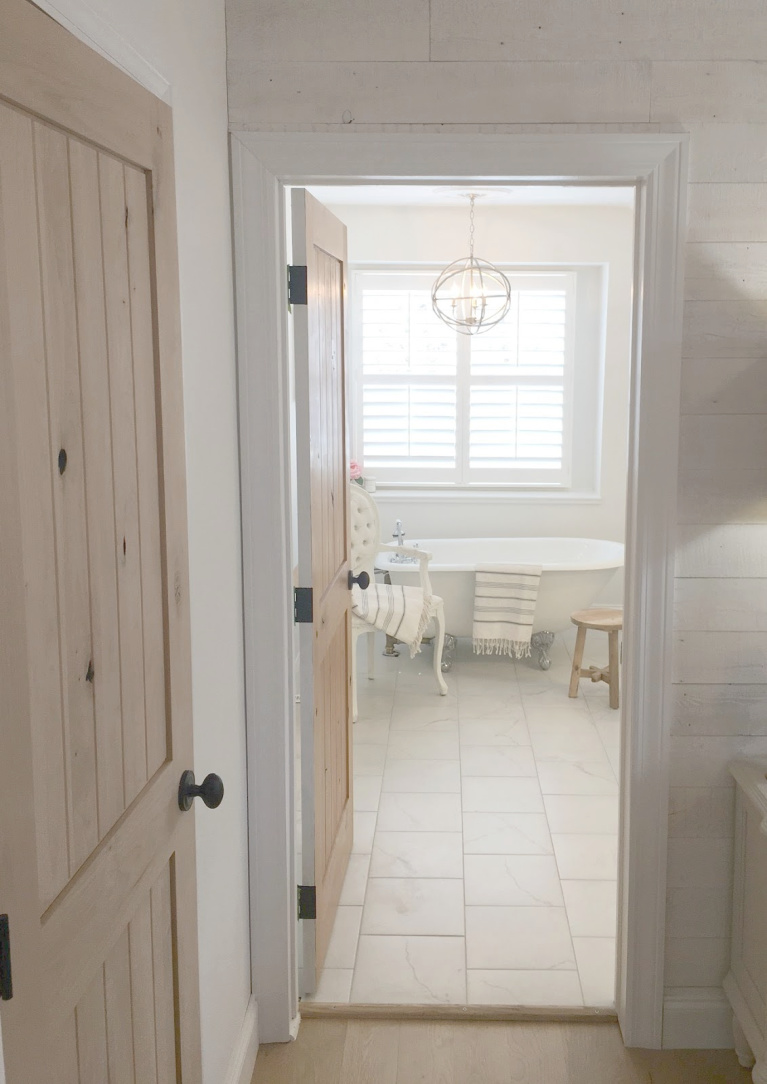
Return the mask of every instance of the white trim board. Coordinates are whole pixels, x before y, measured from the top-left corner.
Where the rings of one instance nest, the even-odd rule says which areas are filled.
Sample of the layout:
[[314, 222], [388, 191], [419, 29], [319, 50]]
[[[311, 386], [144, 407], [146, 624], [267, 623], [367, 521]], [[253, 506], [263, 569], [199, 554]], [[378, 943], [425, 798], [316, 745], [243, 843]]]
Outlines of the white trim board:
[[[287, 1041], [296, 1012], [295, 985], [288, 998], [286, 968], [295, 966], [295, 910], [292, 839], [283, 826], [293, 819], [293, 752], [289, 731], [292, 703], [289, 664], [291, 569], [283, 547], [290, 538], [289, 404], [285, 394], [289, 371], [284, 294], [285, 262], [282, 199], [286, 185], [458, 181], [613, 183], [634, 184], [637, 190], [635, 297], [627, 525], [624, 715], [619, 931], [618, 1012], [626, 1045], [659, 1049], [663, 1036], [663, 977], [667, 836], [671, 618], [675, 535], [681, 339], [682, 249], [684, 237], [687, 147], [685, 135], [637, 133], [585, 134], [553, 132], [547, 135], [234, 133], [233, 145], [244, 561], [246, 570], [257, 567], [267, 593], [245, 597], [249, 753], [258, 769], [251, 776], [250, 804], [253, 874], [254, 984], [258, 982], [263, 1041]], [[282, 677], [269, 676], [266, 696], [254, 680], [252, 659], [265, 671], [272, 664]]]
[[663, 1025], [663, 1049], [729, 1049], [733, 1048], [732, 1009], [723, 990], [703, 988], [667, 988], [664, 1000]]
[[256, 1062], [259, 1046], [257, 1001], [251, 996], [247, 1008], [240, 1035], [233, 1051], [229, 1066], [225, 1077], [224, 1084], [251, 1084]]
[[83, 42], [115, 65], [128, 75], [166, 103], [171, 104], [171, 85], [165, 77], [153, 67], [131, 43], [126, 39], [106, 20], [82, 0], [32, 0], [36, 5]]

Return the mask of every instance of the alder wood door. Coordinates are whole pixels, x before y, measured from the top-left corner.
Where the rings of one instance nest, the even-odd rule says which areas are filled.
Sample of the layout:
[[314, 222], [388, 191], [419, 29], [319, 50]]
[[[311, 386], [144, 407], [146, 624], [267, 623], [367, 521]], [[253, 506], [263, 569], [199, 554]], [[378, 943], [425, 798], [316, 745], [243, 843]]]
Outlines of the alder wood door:
[[9, 914], [13, 997], [0, 1003], [7, 1084], [200, 1084], [194, 816], [178, 809], [180, 773], [192, 765], [188, 575], [178, 291], [171, 110], [24, 0], [3, 0], [0, 15], [0, 673], [2, 728], [0, 764], [0, 912]]
[[313, 992], [325, 957], [353, 842], [350, 594], [347, 579], [349, 569], [345, 371], [346, 227], [302, 188], [292, 193], [293, 263], [307, 266], [307, 305], [294, 305], [299, 544], [299, 576], [302, 584], [313, 588], [313, 623], [304, 627], [301, 645], [302, 733], [302, 811], [304, 883], [316, 886], [316, 921], [306, 921], [303, 945], [303, 992]]

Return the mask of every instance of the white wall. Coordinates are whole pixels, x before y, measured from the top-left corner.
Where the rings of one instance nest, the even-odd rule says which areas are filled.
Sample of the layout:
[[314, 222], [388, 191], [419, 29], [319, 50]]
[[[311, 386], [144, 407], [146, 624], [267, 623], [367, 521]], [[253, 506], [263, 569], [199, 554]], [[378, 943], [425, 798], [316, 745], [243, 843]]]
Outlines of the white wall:
[[[376, 0], [299, 0], [279, 8], [269, 0], [228, 0], [230, 119], [233, 128], [359, 131], [520, 132], [619, 130], [685, 129], [691, 133], [678, 548], [676, 690], [672, 746], [666, 982], [677, 1003], [686, 1002], [697, 1021], [711, 1005], [728, 1026], [719, 988], [727, 965], [733, 792], [726, 762], [738, 753], [767, 753], [767, 635], [762, 622], [767, 584], [767, 502], [763, 497], [767, 450], [767, 113], [767, 9], [762, 0], [641, 0], [615, 8], [598, 0], [552, 0], [547, 5], [511, 4], [502, 0]], [[709, 1028], [708, 1042], [721, 1042], [722, 1032]], [[699, 1027], [690, 1040], [702, 1041]]]
[[[500, 494], [443, 495], [380, 487], [375, 492], [385, 530], [401, 517], [409, 537], [465, 537], [469, 521], [472, 536], [588, 536], [624, 541], [634, 221], [631, 207], [483, 206], [479, 201], [476, 214], [476, 252], [481, 256], [497, 263], [603, 265], [607, 285], [602, 458], [597, 490], [567, 497], [560, 495], [528, 495], [510, 491]], [[334, 204], [331, 208], [348, 226], [349, 263], [430, 263], [441, 267], [467, 250], [467, 212], [464, 208], [391, 206], [367, 207]], [[574, 441], [589, 444], [594, 433], [575, 430]], [[592, 349], [602, 352], [598, 336]], [[322, 190], [313, 189], [320, 199]]]
[[49, 0], [46, 9], [113, 50], [131, 65], [130, 46], [170, 84], [174, 121], [186, 437], [192, 631], [195, 770], [199, 777], [215, 770], [224, 780], [227, 795], [218, 811], [196, 810], [203, 1067], [204, 1084], [223, 1084], [244, 1020], [250, 994], [244, 699], [238, 461], [233, 312], [224, 9], [223, 0], [88, 0], [88, 9], [77, 0]]

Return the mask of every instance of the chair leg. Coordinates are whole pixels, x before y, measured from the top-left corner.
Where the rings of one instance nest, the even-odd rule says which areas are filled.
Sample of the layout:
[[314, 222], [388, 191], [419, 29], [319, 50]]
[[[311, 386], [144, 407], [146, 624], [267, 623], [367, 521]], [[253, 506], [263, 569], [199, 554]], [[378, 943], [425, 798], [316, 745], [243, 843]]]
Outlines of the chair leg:
[[433, 642], [433, 663], [435, 678], [437, 682], [440, 695], [447, 695], [448, 688], [442, 673], [441, 664], [445, 638], [445, 631], [444, 608], [443, 603], [440, 601], [434, 618], [437, 630], [437, 634]]
[[578, 696], [580, 677], [585, 646], [586, 633], [587, 631], [585, 627], [579, 626], [577, 632], [576, 641], [573, 658], [572, 671], [568, 695], [571, 699]]
[[375, 632], [366, 633], [367, 651], [368, 679], [372, 681], [375, 677]]
[[351, 665], [352, 703], [352, 721], [356, 722], [358, 718], [357, 681], [357, 648], [359, 637], [358, 635], [352, 635]]
[[619, 705], [620, 666], [619, 649], [619, 632], [616, 630], [608, 633], [608, 665], [610, 678], [609, 687], [609, 703], [611, 708], [618, 709]]

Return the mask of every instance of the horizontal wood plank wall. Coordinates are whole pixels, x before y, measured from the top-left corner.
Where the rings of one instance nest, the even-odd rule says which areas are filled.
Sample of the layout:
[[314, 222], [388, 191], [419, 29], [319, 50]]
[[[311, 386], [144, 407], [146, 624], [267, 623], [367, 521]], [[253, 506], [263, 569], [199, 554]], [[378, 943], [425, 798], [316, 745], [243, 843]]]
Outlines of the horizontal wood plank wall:
[[387, 0], [363, 7], [348, 0], [333, 5], [293, 4], [276, 14], [267, 0], [229, 0], [230, 120], [234, 129], [340, 131], [483, 132], [683, 129], [691, 133], [679, 516], [676, 681], [671, 795], [671, 837], [666, 984], [678, 988], [718, 988], [727, 960], [729, 875], [722, 866], [712, 871], [701, 839], [717, 846], [732, 835], [732, 790], [725, 764], [734, 755], [767, 752], [767, 647], [763, 613], [767, 581], [767, 214], [767, 7], [758, 0], [684, 0], [672, 6], [644, 0], [606, 14], [600, 0], [553, 0], [545, 9], [486, 0], [467, 5], [457, 0]]

